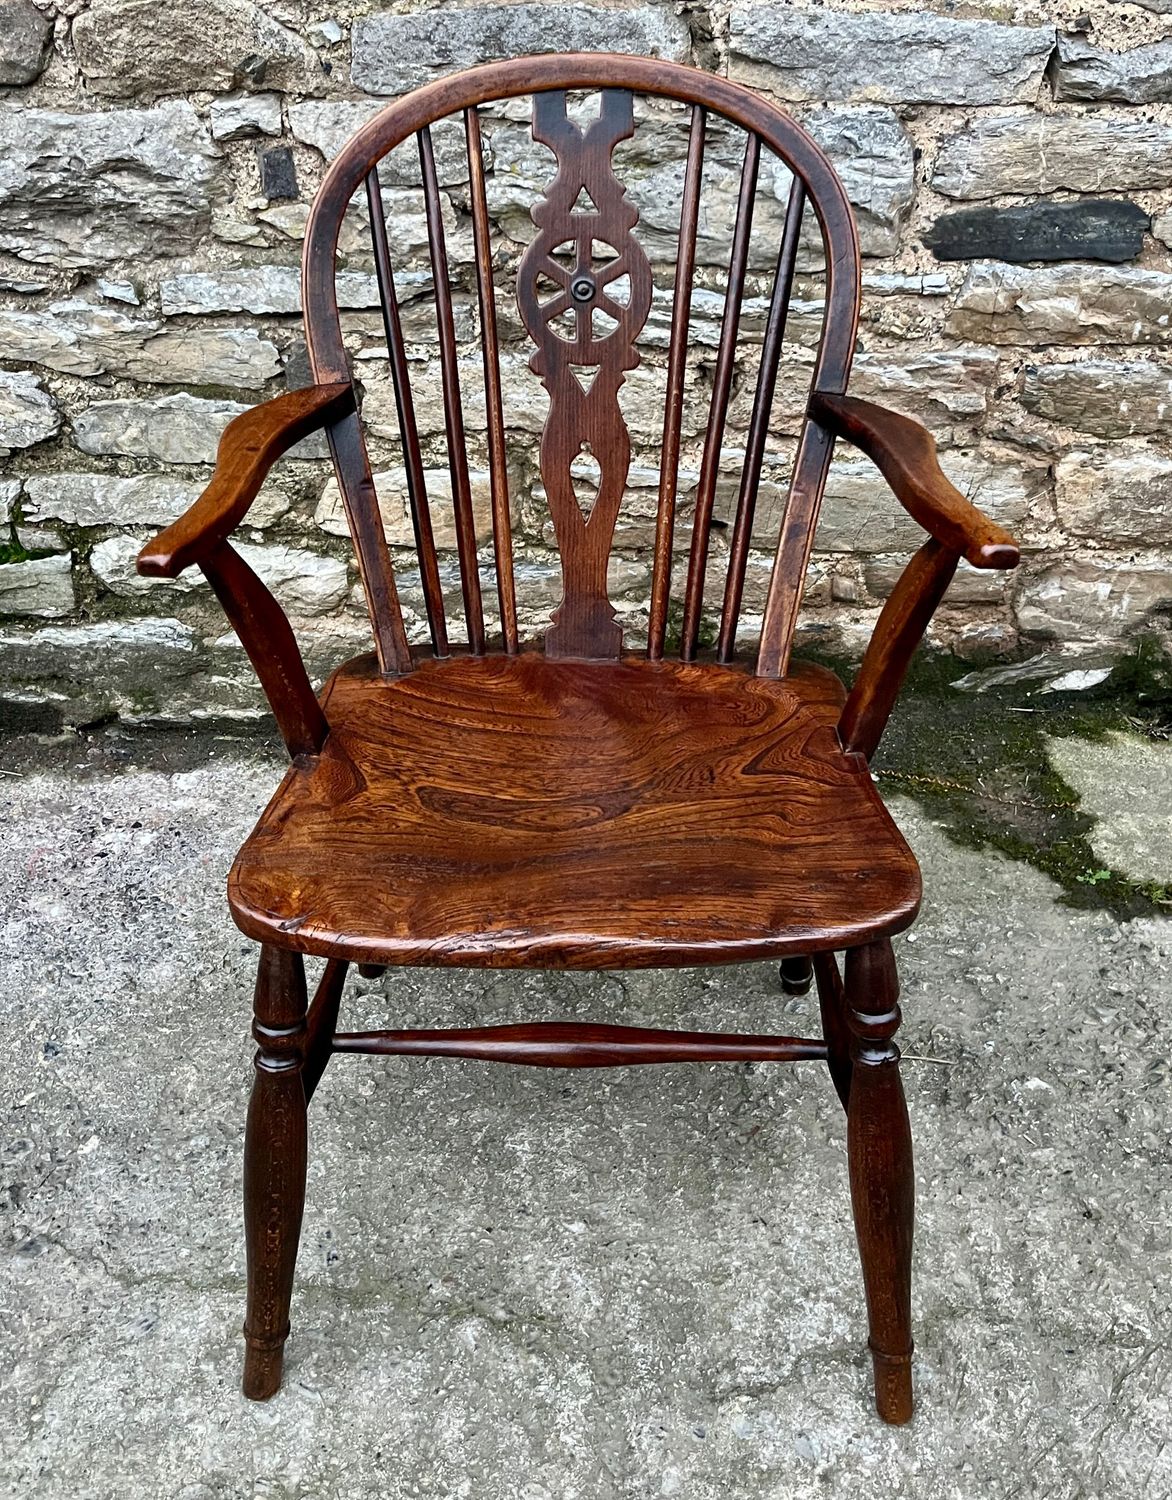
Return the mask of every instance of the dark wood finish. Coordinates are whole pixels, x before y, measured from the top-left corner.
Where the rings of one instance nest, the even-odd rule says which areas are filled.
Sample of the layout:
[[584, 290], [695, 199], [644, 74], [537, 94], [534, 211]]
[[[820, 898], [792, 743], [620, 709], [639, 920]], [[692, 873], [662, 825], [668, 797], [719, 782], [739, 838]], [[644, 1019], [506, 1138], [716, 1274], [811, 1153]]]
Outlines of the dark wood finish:
[[800, 179], [794, 178], [789, 196], [783, 237], [779, 251], [769, 315], [764, 336], [757, 383], [747, 439], [730, 552], [718, 645], [718, 659], [727, 663], [733, 657], [757, 495], [791, 293], [805, 203], [805, 193]]
[[292, 760], [318, 753], [329, 731], [326, 718], [314, 693], [289, 622], [271, 592], [228, 542], [222, 542], [204, 559], [201, 566], [256, 671]]
[[216, 467], [211, 482], [185, 514], [141, 549], [137, 561], [137, 572], [146, 577], [175, 578], [185, 569], [206, 559], [241, 524], [275, 460], [293, 445], [338, 416], [355, 410], [352, 386], [349, 380], [290, 392], [240, 414], [227, 425], [218, 443]]
[[850, 1033], [847, 1023], [845, 992], [836, 954], [823, 953], [813, 956], [813, 968], [818, 990], [822, 1027], [828, 1051], [827, 1062], [833, 1084], [845, 1111], [849, 1105], [852, 1070]]
[[235, 863], [228, 886], [236, 923], [252, 937], [364, 963], [609, 968], [724, 962], [840, 949], [906, 927], [916, 914], [921, 889], [915, 861], [882, 805], [862, 758], [842, 754], [836, 733], [843, 692], [833, 673], [804, 665], [778, 684], [718, 667], [628, 658], [620, 663], [558, 663], [537, 654], [425, 660], [400, 679], [384, 681], [368, 658], [337, 672], [322, 697], [332, 732], [316, 763], [291, 770]]
[[819, 1040], [775, 1036], [668, 1031], [646, 1028], [573, 1022], [551, 1022], [481, 1028], [341, 1033], [332, 1038], [334, 1052], [413, 1056], [443, 1056], [548, 1068], [600, 1068], [643, 1064], [760, 1061], [789, 1062], [826, 1059], [826, 1046]]
[[694, 660], [697, 652], [713, 509], [737, 347], [740, 312], [747, 266], [760, 155], [760, 138], [754, 133], [747, 136], [732, 245], [708, 423], [697, 490], [694, 522], [685, 593], [680, 657], [686, 661]]
[[418, 556], [426, 612], [435, 655], [446, 656], [449, 650], [445, 612], [412, 389], [377, 168], [371, 169], [365, 180], [375, 266], [402, 445], [410, 509]]
[[349, 966], [344, 960], [328, 959], [307, 1014], [302, 1077], [306, 1103], [310, 1102], [330, 1057], [345, 979]]
[[[539, 231], [518, 267], [517, 296], [521, 314], [536, 349], [530, 364], [550, 394], [550, 409], [540, 445], [541, 474], [561, 556], [563, 593], [544, 643], [548, 657], [618, 658], [623, 636], [607, 591], [607, 563], [630, 460], [630, 437], [616, 398], [626, 372], [640, 363], [635, 341], [649, 313], [652, 291], [651, 268], [632, 232], [638, 217], [611, 165], [613, 148], [634, 131], [633, 98], [626, 90], [603, 89], [599, 117], [582, 131], [567, 116], [564, 91], [535, 94], [532, 136], [555, 152], [558, 176], [530, 213]], [[591, 455], [599, 470], [598, 492], [587, 514], [583, 514], [571, 467], [581, 454]], [[625, 303], [615, 300], [607, 289], [626, 276], [630, 290]], [[614, 248], [614, 258], [601, 263], [593, 250], [596, 242]], [[571, 244], [572, 262], [560, 260], [558, 250]], [[577, 206], [583, 192], [592, 204], [587, 212]], [[599, 315], [614, 321], [608, 332]]]
[[243, 1381], [244, 1394], [254, 1400], [267, 1400], [279, 1388], [285, 1342], [289, 1332], [289, 1310], [304, 1200], [307, 1158], [306, 1095], [301, 1074], [305, 1039], [306, 991], [302, 958], [286, 949], [264, 944], [261, 950], [254, 1005], [255, 1077], [247, 1121], [244, 1178], [244, 1209], [247, 1252], [248, 1298], [245, 1326], [246, 1354]]
[[809, 992], [813, 984], [813, 960], [804, 954], [781, 960], [780, 975], [783, 991], [788, 995], [799, 997]]
[[906, 1423], [912, 1416], [911, 1264], [914, 1209], [914, 1180], [911, 1134], [899, 1069], [899, 1050], [893, 1039], [900, 1022], [898, 979], [889, 939], [849, 951], [846, 963], [847, 1018], [852, 1038], [852, 1071], [847, 1118], [851, 1194], [867, 1302], [877, 1410], [885, 1422]]
[[426, 124], [418, 133], [419, 146], [439, 334], [439, 347], [449, 467], [452, 482], [455, 524], [465, 618], [469, 647], [474, 655], [484, 654], [486, 643], [464, 422], [448, 265], [440, 195], [430, 130]]
[[913, 655], [927, 625], [953, 577], [959, 560], [957, 555], [932, 538], [922, 546], [905, 569], [882, 610], [840, 721], [839, 730], [844, 749], [870, 759], [877, 747]]
[[[305, 1183], [306, 1109], [333, 1051], [469, 1057], [546, 1067], [600, 1067], [674, 1061], [824, 1059], [848, 1117], [848, 1154], [881, 1416], [896, 1423], [911, 1416], [910, 1265], [913, 1201], [910, 1137], [894, 1039], [900, 1016], [890, 937], [913, 921], [921, 892], [916, 864], [878, 797], [867, 768], [911, 656], [962, 555], [978, 566], [1012, 567], [1018, 548], [949, 485], [919, 424], [845, 395], [858, 319], [859, 249], [847, 196], [824, 155], [795, 119], [736, 83], [655, 59], [573, 54], [515, 59], [444, 78], [386, 106], [336, 157], [313, 204], [301, 283], [315, 387], [262, 405], [227, 428], [211, 485], [194, 508], [141, 553], [143, 573], [171, 577], [193, 562], [205, 569], [267, 692], [294, 763], [232, 868], [229, 902], [240, 927], [263, 944], [255, 1002], [256, 1074], [245, 1150], [249, 1284], [245, 1392], [262, 1399], [278, 1388]], [[778, 958], [791, 993], [817, 980], [824, 1039], [684, 1032], [570, 1022], [432, 1030], [336, 1032], [348, 962], [369, 979], [389, 964], [611, 968], [726, 962]], [[719, 460], [733, 377], [760, 152], [785, 161], [794, 179], [777, 258], [733, 525], [716, 662], [665, 661], [688, 342], [706, 129], [712, 118], [745, 132], [744, 164], [688, 560], [681, 656], [696, 658]], [[518, 301], [551, 404], [539, 457], [561, 559], [563, 592], [541, 654], [519, 642], [492, 240], [478, 106], [533, 94], [534, 136], [553, 150], [557, 173], [532, 210], [537, 233], [518, 266]], [[605, 578], [631, 452], [618, 398], [651, 304], [651, 272], [636, 235], [637, 215], [612, 165], [616, 145], [634, 131], [634, 92], [691, 106], [669, 348], [647, 655], [626, 655]], [[317, 700], [280, 607], [228, 543], [273, 461], [315, 426], [326, 431], [360, 566], [376, 651], [337, 670]], [[826, 472], [838, 437], [868, 453], [929, 537], [888, 600], [849, 698], [833, 674], [789, 660]], [[335, 284], [339, 227], [352, 198], [366, 194], [432, 651], [410, 651], [341, 331]], [[446, 435], [469, 650], [451, 654], [419, 434], [378, 177], [382, 157], [417, 137], [434, 281]], [[755, 661], [732, 664], [756, 500], [805, 204], [823, 233], [826, 309]], [[495, 563], [504, 652], [487, 652], [443, 212], [430, 128], [450, 115], [463, 116], [484, 371]], [[587, 514], [578, 503], [571, 466], [589, 455], [602, 481]], [[601, 91], [598, 119], [580, 128], [567, 115], [566, 90]], [[302, 952], [328, 959], [311, 1006], [307, 1007]]]
[[660, 477], [649, 622], [649, 658], [656, 661], [663, 656], [670, 594], [683, 403], [687, 379], [688, 337], [707, 114], [701, 105], [693, 105], [681, 208], [665, 402], [665, 421], [660, 464]]
[[486, 197], [482, 145], [478, 114], [474, 107], [464, 111], [481, 327], [492, 504], [494, 555], [504, 650], [515, 655], [519, 646], [504, 419], [497, 328], [490, 225]]
[[835, 435], [845, 438], [873, 459], [906, 511], [939, 542], [977, 568], [1010, 569], [1020, 561], [1019, 548], [1008, 532], [980, 512], [948, 480], [940, 468], [934, 439], [921, 424], [867, 401], [849, 397], [818, 394], [811, 400], [814, 416]]

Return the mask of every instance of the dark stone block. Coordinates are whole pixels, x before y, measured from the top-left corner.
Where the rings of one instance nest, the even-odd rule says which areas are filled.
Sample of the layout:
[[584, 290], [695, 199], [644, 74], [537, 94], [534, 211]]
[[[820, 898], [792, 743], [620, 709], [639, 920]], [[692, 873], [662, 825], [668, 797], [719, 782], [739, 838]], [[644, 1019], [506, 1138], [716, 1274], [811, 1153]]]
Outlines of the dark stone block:
[[263, 150], [259, 154], [262, 193], [271, 201], [296, 200], [299, 196], [295, 164], [291, 149], [287, 146], [277, 146]]
[[1151, 217], [1133, 202], [1116, 200], [1082, 200], [1073, 202], [1042, 201], [1008, 208], [983, 207], [961, 210], [942, 215], [924, 236], [924, 242], [939, 261], [993, 259], [1016, 263], [1071, 260], [1129, 261], [1139, 254]]

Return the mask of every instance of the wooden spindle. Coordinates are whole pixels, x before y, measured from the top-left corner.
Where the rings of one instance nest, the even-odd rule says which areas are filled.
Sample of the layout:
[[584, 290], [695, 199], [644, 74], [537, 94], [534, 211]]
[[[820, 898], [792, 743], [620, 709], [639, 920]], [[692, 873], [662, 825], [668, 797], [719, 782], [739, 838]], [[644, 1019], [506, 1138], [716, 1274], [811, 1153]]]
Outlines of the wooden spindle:
[[519, 648], [503, 409], [489, 217], [486, 198], [482, 144], [477, 108], [465, 109], [465, 126], [470, 176], [470, 190], [482, 340], [493, 523], [494, 554], [503, 639], [506, 653], [515, 654]]
[[442, 658], [449, 654], [445, 614], [408, 364], [390, 253], [384, 213], [376, 166], [367, 175], [365, 181], [375, 265], [399, 425], [402, 440], [410, 509], [430, 634], [435, 655]]
[[442, 211], [430, 127], [425, 125], [418, 134], [437, 316], [448, 457], [452, 484], [456, 534], [469, 647], [474, 656], [485, 652], [485, 632], [477, 558], [475, 528], [465, 436], [451, 294]]
[[760, 138], [753, 132], [747, 136], [721, 329], [708, 424], [699, 479], [685, 597], [681, 656], [686, 662], [695, 659], [702, 611], [712, 513], [719, 470], [721, 448], [735, 363], [737, 336], [748, 256], [760, 152]]
[[687, 354], [701, 179], [705, 144], [706, 110], [697, 104], [692, 111], [678, 240], [668, 370], [650, 610], [648, 652], [650, 659], [659, 660], [663, 655], [670, 591], [683, 400], [687, 374]]
[[800, 179], [794, 175], [787, 205], [785, 223], [776, 267], [773, 291], [763, 344], [739, 490], [718, 641], [718, 661], [729, 662], [733, 656], [757, 496], [791, 294], [806, 194]]

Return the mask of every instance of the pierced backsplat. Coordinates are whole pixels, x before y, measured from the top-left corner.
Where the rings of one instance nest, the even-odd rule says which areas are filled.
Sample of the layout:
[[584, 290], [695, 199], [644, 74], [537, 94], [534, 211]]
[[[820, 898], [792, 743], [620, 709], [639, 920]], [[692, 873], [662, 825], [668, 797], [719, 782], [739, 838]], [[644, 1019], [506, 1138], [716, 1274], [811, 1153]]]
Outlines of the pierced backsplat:
[[[630, 462], [630, 438], [616, 398], [626, 372], [640, 362], [635, 342], [651, 308], [652, 282], [649, 262], [631, 232], [639, 217], [612, 169], [614, 145], [634, 132], [632, 95], [625, 90], [603, 89], [599, 117], [583, 130], [568, 118], [564, 91], [536, 94], [533, 103], [533, 137], [554, 150], [559, 170], [546, 195], [531, 211], [540, 232], [521, 259], [516, 292], [521, 313], [536, 350], [529, 363], [548, 391], [551, 405], [541, 440], [540, 466], [561, 555], [564, 594], [545, 639], [547, 655], [613, 659], [622, 651], [622, 633], [606, 591], [607, 561]], [[587, 513], [578, 502], [572, 464], [586, 454], [597, 467], [599, 489]]]

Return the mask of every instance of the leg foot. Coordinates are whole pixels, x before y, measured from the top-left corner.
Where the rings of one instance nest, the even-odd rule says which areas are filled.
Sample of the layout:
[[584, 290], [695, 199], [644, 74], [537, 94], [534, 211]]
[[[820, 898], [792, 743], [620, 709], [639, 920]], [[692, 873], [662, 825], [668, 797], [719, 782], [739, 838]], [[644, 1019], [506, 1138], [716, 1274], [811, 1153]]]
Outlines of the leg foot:
[[780, 966], [780, 977], [784, 993], [794, 996], [806, 995], [811, 988], [814, 976], [814, 968], [810, 958], [803, 956], [782, 959]]
[[871, 1351], [875, 1371], [877, 1411], [885, 1422], [906, 1423], [912, 1415], [911, 1265], [914, 1207], [914, 1184], [911, 1133], [899, 1070], [899, 1051], [893, 1039], [900, 1021], [897, 977], [889, 940], [851, 951], [847, 957], [846, 993], [853, 1065], [848, 1111], [848, 1149], [852, 1202], [867, 1301]]
[[358, 972], [362, 978], [370, 980], [375, 980], [381, 977], [386, 971], [386, 966], [374, 964], [358, 964]]
[[284, 1344], [289, 1331], [289, 1310], [304, 1200], [307, 1153], [306, 1101], [302, 1073], [306, 1004], [304, 968], [300, 955], [266, 945], [262, 947], [254, 1007], [254, 1033], [259, 1045], [255, 1060], [255, 1078], [248, 1114], [245, 1149], [244, 1196], [248, 1281], [248, 1297], [245, 1324], [246, 1354], [243, 1389], [249, 1399], [266, 1400], [279, 1388]]

